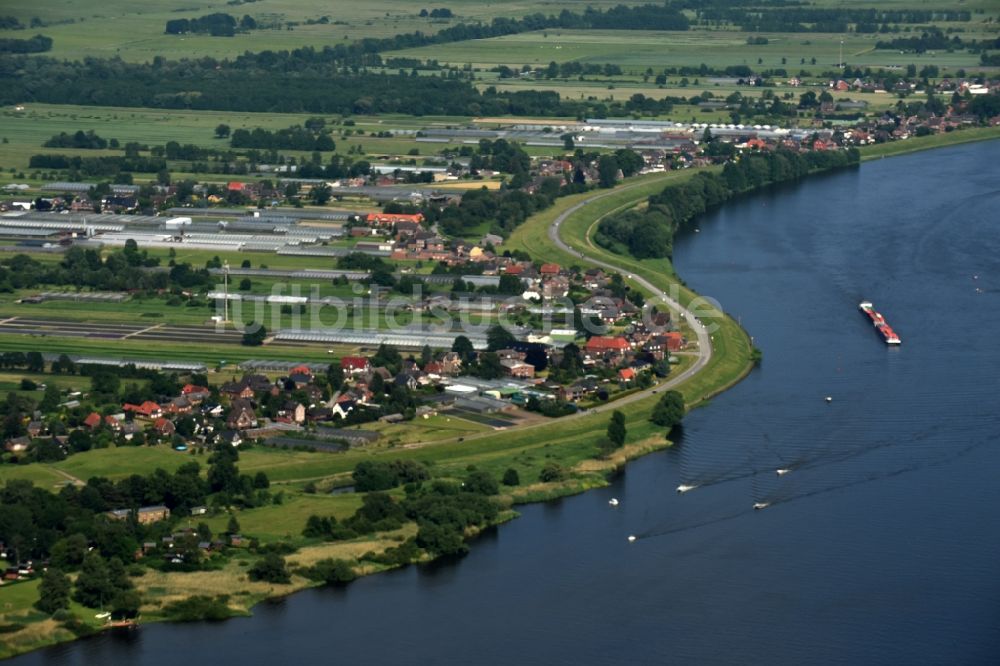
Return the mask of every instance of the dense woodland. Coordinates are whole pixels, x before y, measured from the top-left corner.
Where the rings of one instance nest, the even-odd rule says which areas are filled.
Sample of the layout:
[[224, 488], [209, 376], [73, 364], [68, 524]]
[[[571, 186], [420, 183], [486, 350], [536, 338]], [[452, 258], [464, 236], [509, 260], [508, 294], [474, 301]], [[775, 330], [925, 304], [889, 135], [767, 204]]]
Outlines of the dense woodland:
[[861, 156], [855, 148], [844, 151], [811, 151], [802, 153], [780, 150], [774, 152], [745, 155], [739, 161], [727, 162], [721, 173], [701, 172], [686, 182], [668, 186], [661, 192], [649, 198], [648, 207], [640, 211], [635, 209], [607, 217], [600, 224], [595, 239], [601, 245], [621, 254], [627, 253], [639, 258], [654, 258], [671, 257], [673, 236], [679, 227], [732, 197], [774, 184], [796, 180], [809, 174], [858, 164]]

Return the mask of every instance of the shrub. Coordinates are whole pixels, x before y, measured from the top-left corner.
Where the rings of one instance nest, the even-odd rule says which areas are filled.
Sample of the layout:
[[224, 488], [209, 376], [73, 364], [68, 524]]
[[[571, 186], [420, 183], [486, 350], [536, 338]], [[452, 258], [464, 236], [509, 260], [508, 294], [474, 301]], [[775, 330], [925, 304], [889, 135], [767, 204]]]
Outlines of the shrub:
[[215, 597], [197, 595], [187, 599], [171, 603], [164, 607], [164, 612], [168, 619], [178, 622], [211, 621], [219, 621], [232, 617], [232, 612], [227, 605], [228, 595], [222, 595]]
[[562, 480], [565, 476], [565, 470], [559, 465], [555, 463], [548, 463], [542, 469], [539, 476], [540, 481], [547, 483]]

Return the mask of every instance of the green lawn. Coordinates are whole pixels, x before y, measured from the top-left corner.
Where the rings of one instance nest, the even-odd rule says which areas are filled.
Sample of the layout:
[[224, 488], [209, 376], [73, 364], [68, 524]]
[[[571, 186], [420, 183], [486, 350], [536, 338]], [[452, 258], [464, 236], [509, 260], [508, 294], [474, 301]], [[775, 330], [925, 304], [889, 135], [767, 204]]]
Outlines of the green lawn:
[[[356, 494], [297, 494], [287, 497], [282, 503], [240, 511], [237, 516], [242, 534], [268, 542], [272, 541], [301, 539], [301, 534], [310, 515], [334, 516], [340, 521], [352, 515], [361, 504], [361, 496]], [[193, 525], [205, 521], [216, 535], [225, 532], [231, 514], [222, 514], [208, 517], [196, 516], [189, 519]]]

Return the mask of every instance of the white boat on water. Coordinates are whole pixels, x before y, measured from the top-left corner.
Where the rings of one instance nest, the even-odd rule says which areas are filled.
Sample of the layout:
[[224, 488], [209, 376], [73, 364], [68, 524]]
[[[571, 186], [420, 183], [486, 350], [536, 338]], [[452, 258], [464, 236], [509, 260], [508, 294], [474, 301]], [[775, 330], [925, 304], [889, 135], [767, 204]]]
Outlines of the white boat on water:
[[793, 470], [786, 468], [780, 468], [782, 469], [777, 469], [776, 472], [777, 476], [783, 476], [789, 473]]
[[755, 510], [762, 510], [770, 506], [770, 502], [756, 502], [758, 503], [754, 503], [753, 508]]
[[632, 543], [636, 541], [637, 537], [633, 535], [629, 535], [628, 538], [628, 542], [631, 543]]
[[679, 493], [685, 493], [694, 489], [698, 487], [697, 485], [688, 485], [682, 484], [677, 487], [676, 490]]
[[619, 502], [617, 498], [611, 498], [608, 503], [612, 506], [618, 506]]

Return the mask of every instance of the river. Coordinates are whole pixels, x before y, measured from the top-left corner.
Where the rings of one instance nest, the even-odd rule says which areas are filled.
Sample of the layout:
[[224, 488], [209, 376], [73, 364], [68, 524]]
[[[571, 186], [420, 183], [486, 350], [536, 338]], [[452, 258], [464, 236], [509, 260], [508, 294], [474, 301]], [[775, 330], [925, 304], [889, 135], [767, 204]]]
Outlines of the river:
[[[741, 384], [688, 415], [678, 447], [634, 462], [609, 488], [547, 504], [523, 507], [523, 516], [474, 542], [471, 554], [458, 562], [409, 568], [357, 581], [345, 588], [312, 590], [256, 608], [254, 617], [215, 624], [153, 625], [38, 651], [12, 661], [18, 664], [333, 663], [505, 664], [634, 663], [995, 663], [1000, 651], [1000, 476], [1000, 380], [1000, 218], [1000, 140], [887, 159], [728, 204], [675, 242], [677, 269], [691, 287], [718, 300], [749, 331], [764, 354], [763, 365]], [[862, 299], [872, 300], [904, 340], [900, 348], [888, 349], [856, 306]], [[681, 496], [673, 490], [681, 482], [701, 486]], [[771, 503], [764, 511], [753, 511], [754, 502]]]

